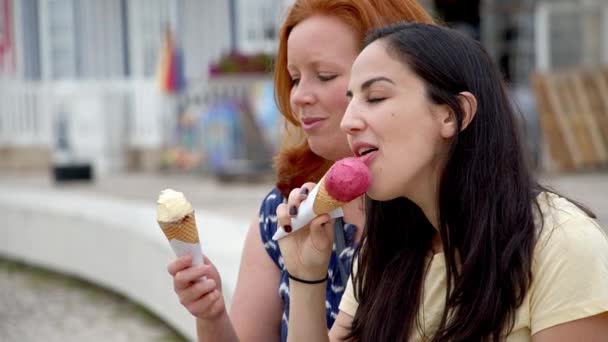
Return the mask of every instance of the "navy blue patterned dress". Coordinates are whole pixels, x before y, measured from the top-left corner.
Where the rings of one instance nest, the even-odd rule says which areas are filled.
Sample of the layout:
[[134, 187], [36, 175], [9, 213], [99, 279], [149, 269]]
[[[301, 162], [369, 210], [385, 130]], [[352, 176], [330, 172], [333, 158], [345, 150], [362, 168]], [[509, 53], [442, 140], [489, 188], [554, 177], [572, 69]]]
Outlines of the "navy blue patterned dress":
[[[289, 279], [283, 263], [283, 259], [277, 243], [271, 239], [277, 229], [276, 207], [285, 200], [278, 189], [274, 188], [265, 198], [260, 209], [259, 221], [261, 236], [266, 250], [281, 272], [279, 288], [279, 294], [283, 301], [283, 313], [281, 325], [281, 342], [286, 341], [287, 337], [289, 306]], [[345, 223], [344, 228], [345, 247], [338, 258], [336, 254], [334, 243], [334, 250], [331, 257], [328, 270], [328, 278], [326, 294], [326, 318], [328, 330], [332, 326], [337, 316], [339, 303], [346, 286], [340, 275], [339, 266], [338, 262], [342, 263], [343, 269], [350, 274], [352, 257], [355, 249], [354, 237], [357, 227], [351, 224]]]

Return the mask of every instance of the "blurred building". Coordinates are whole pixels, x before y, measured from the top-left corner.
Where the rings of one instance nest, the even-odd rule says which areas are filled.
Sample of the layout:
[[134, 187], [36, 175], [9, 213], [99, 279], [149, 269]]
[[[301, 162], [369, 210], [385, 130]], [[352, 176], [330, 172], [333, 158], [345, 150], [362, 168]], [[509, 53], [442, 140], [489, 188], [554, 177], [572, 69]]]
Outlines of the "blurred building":
[[608, 3], [604, 0], [482, 0], [480, 9], [481, 15], [481, 41], [498, 63], [508, 80], [517, 85], [526, 85], [529, 81], [529, 75], [534, 69], [549, 70], [580, 66], [590, 67], [608, 64]]
[[[187, 92], [205, 93], [209, 64], [234, 49], [251, 53], [274, 50], [280, 15], [288, 1], [274, 0], [0, 0], [0, 157], [16, 168], [31, 167], [47, 167], [52, 160], [60, 131], [68, 135], [69, 147], [76, 159], [91, 161], [100, 174], [124, 169], [134, 155], [143, 164], [158, 157], [159, 148], [165, 144], [173, 100], [158, 91], [155, 80], [165, 30], [170, 29], [183, 54], [183, 70], [189, 86]], [[181, 97], [206, 98], [200, 94], [180, 94]], [[60, 130], [56, 128], [62, 120], [70, 123]], [[252, 13], [256, 13], [256, 20], [250, 19]]]
[[[216, 96], [208, 77], [209, 65], [231, 50], [252, 54], [262, 52], [271, 53], [275, 50], [279, 24], [285, 9], [293, 0], [0, 0], [0, 159], [15, 168], [48, 167], [60, 139], [64, 139], [76, 158], [90, 160], [99, 173], [123, 170], [129, 167], [152, 168], [174, 125], [171, 109], [177, 99], [195, 99], [203, 103]], [[472, 22], [475, 33], [501, 67], [504, 74], [517, 88], [528, 87], [530, 72], [536, 69], [548, 70], [577, 65], [596, 65], [608, 63], [608, 2], [600, 0], [422, 0], [424, 6], [449, 20]], [[188, 88], [178, 96], [169, 97], [160, 92], [155, 81], [164, 31], [168, 28], [173, 32], [176, 42], [183, 52], [183, 68]], [[234, 93], [242, 92], [248, 81], [233, 78], [221, 84], [221, 92]], [[474, 13], [455, 13], [453, 8], [457, 8]], [[60, 131], [67, 137], [57, 137]]]
[[[2, 59], [3, 76], [19, 79], [40, 79], [44, 80], [83, 79], [149, 78], [153, 76], [158, 62], [158, 56], [165, 28], [170, 27], [186, 52], [186, 72], [189, 77], [197, 77], [205, 74], [208, 61], [218, 58], [220, 54], [237, 45], [244, 50], [274, 49], [274, 37], [281, 1], [272, 0], [244, 1], [208, 0], [202, 1], [188, 0], [0, 0], [0, 11], [2, 17], [0, 53], [8, 57]], [[237, 15], [251, 12], [261, 15], [255, 20], [249, 19], [249, 15]], [[17, 63], [16, 68], [8, 66]]]

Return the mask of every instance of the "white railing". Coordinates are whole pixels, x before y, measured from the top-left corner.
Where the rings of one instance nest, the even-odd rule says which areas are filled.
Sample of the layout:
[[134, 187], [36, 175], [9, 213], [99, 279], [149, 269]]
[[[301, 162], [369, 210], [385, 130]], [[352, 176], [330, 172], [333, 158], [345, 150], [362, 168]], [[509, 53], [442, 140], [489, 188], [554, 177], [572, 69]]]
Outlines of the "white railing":
[[0, 80], [0, 146], [7, 147], [17, 146], [38, 147], [48, 147], [51, 141], [50, 130], [50, 109], [47, 103], [49, 98], [48, 94], [48, 90], [44, 85], [37, 83], [21, 83], [5, 80]]
[[608, 2], [601, 0], [589, 0], [577, 2], [557, 2], [547, 1], [539, 3], [535, 10], [535, 46], [536, 66], [537, 70], [546, 71], [573, 66], [595, 66], [608, 64]]
[[149, 80], [77, 81], [34, 82], [18, 81], [0, 81], [0, 148], [42, 147], [51, 150], [57, 145], [59, 121], [64, 118], [67, 123], [67, 140], [73, 156], [79, 160], [87, 160], [93, 163], [95, 170], [101, 174], [122, 170], [126, 165], [126, 152], [130, 149], [158, 149], [168, 143], [174, 128], [178, 101], [183, 105], [194, 104], [202, 110], [219, 99], [236, 97], [245, 99], [252, 84], [268, 76], [229, 76], [190, 84], [187, 91], [180, 97], [162, 95], [153, 81]]
[[270, 76], [265, 74], [254, 74], [223, 75], [199, 82], [190, 84], [187, 93], [187, 101], [203, 105], [213, 104], [214, 102], [228, 98], [244, 98], [248, 96], [252, 85], [256, 82], [269, 79]]
[[4, 80], [0, 86], [0, 147], [9, 148], [39, 147], [53, 150], [57, 145], [60, 131], [64, 132], [63, 138], [67, 141], [70, 154], [75, 160], [92, 162], [97, 172], [101, 174], [122, 169], [125, 165], [126, 150], [131, 147], [156, 146], [160, 144], [159, 133], [161, 129], [160, 120], [163, 108], [157, 104], [162, 99], [149, 81], [120, 80], [116, 81], [66, 81], [44, 82], [10, 81]]

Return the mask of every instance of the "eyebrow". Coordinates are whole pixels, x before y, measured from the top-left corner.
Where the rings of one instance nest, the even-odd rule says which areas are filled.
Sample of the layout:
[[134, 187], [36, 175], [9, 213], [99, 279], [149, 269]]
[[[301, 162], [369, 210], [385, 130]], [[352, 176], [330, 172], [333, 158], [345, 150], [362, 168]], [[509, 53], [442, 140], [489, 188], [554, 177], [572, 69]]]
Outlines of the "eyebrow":
[[[380, 76], [369, 79], [362, 83], [360, 88], [362, 92], [369, 88], [373, 83], [381, 81], [385, 81], [394, 85], [394, 81], [386, 77], [382, 76]], [[347, 89], [346, 96], [348, 97], [352, 97], [352, 91], [348, 90]]]

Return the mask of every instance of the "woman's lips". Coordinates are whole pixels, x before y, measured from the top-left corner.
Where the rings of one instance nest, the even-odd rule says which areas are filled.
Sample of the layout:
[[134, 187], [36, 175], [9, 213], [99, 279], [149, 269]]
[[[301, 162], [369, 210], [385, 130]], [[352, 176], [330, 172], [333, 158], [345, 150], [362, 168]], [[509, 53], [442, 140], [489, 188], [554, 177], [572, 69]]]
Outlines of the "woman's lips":
[[301, 124], [302, 128], [306, 131], [309, 131], [317, 128], [326, 120], [323, 118], [306, 118], [301, 120]]

